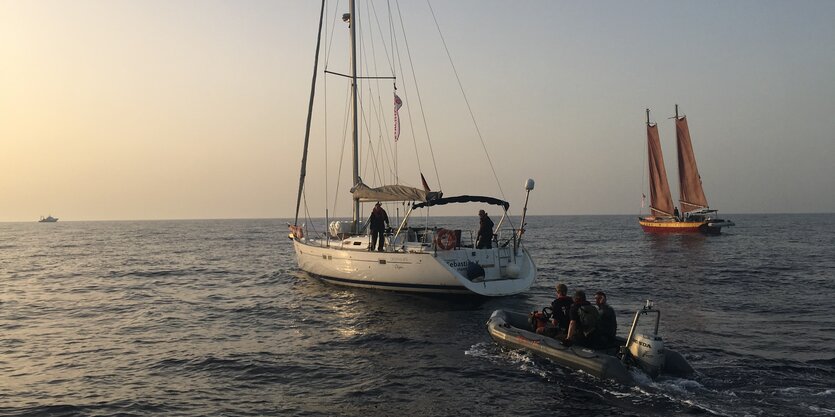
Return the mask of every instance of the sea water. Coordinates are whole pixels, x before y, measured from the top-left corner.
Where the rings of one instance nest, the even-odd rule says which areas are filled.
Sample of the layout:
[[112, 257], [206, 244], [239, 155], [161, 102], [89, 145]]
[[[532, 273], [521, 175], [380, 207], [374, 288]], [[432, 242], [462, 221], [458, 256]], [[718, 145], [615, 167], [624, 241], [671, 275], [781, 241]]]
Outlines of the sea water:
[[[324, 283], [298, 271], [283, 220], [221, 220], [116, 222], [0, 223], [0, 415], [100, 416], [313, 415], [376, 416], [415, 415], [544, 415], [835, 415], [835, 214], [813, 215], [732, 215], [737, 225], [718, 236], [688, 235], [653, 236], [640, 231], [636, 216], [530, 216], [524, 242], [539, 267], [539, 276], [529, 292], [507, 298], [439, 297], [347, 288]], [[491, 342], [484, 324], [494, 309], [533, 311], [548, 304], [558, 281], [590, 293], [603, 289], [617, 312], [620, 335], [624, 335], [635, 311], [649, 298], [662, 313], [660, 332], [668, 346], [683, 354], [697, 371], [692, 377], [652, 380], [636, 371], [637, 388], [600, 380], [520, 351], [508, 351]], [[451, 227], [476, 230], [477, 218], [443, 218]]]

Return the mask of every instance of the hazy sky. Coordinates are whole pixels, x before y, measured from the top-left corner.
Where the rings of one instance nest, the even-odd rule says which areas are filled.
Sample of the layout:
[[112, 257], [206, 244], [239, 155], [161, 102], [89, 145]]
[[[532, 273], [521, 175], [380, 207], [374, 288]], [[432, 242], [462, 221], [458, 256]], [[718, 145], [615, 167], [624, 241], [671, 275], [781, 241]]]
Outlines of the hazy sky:
[[[528, 214], [637, 214], [646, 185], [645, 108], [650, 107], [659, 125], [670, 179], [676, 179], [673, 107], [677, 102], [689, 119], [696, 155], [709, 203], [723, 213], [798, 212], [835, 212], [835, 1], [443, 1], [431, 2], [507, 197], [518, 210], [524, 200], [523, 181], [537, 179]], [[290, 217], [294, 211], [319, 5], [314, 1], [170, 1], [0, 0], [0, 221], [31, 221], [48, 214], [67, 220]], [[410, 43], [425, 95], [423, 99], [445, 194], [497, 194], [492, 176], [483, 170], [484, 158], [459, 95], [444, 97], [457, 89], [436, 32], [423, 11], [421, 24], [410, 26]], [[402, 9], [426, 8], [425, 0], [401, 1]], [[419, 185], [417, 172], [400, 172], [410, 185]], [[341, 207], [348, 209], [350, 199], [344, 179]], [[423, 167], [431, 184], [438, 184], [433, 170]], [[342, 61], [330, 63], [331, 70], [348, 70]], [[309, 202], [325, 194], [310, 187]]]

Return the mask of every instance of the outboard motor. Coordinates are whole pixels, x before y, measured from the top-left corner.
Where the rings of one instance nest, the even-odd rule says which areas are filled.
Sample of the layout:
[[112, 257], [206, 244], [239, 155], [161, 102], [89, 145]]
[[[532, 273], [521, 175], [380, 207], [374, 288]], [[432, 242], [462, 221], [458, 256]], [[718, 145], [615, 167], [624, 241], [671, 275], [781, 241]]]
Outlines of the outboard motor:
[[[657, 377], [664, 368], [666, 355], [662, 338], [658, 334], [658, 328], [660, 321], [660, 310], [653, 310], [653, 304], [651, 300], [647, 300], [644, 307], [636, 312], [626, 341], [625, 350], [622, 358], [625, 362], [630, 359], [653, 378]], [[657, 314], [653, 332], [651, 335], [643, 334], [636, 334], [637, 325], [641, 316], [650, 314], [651, 313]]]
[[629, 353], [638, 366], [653, 378], [658, 376], [665, 365], [665, 359], [664, 344], [661, 337], [656, 335], [652, 336], [642, 334], [638, 334], [633, 337], [628, 349]]

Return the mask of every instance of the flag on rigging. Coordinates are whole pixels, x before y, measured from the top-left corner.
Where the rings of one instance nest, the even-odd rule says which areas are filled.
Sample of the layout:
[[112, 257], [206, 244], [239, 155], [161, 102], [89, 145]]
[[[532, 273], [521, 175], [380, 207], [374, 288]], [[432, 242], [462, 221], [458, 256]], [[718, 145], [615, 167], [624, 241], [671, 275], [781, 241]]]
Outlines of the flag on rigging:
[[421, 172], [420, 175], [422, 183], [424, 189], [427, 193], [431, 191], [429, 186], [425, 179], [424, 175]]
[[396, 143], [399, 139], [400, 131], [399, 110], [402, 106], [402, 100], [398, 97], [396, 93], [394, 93], [394, 139]]

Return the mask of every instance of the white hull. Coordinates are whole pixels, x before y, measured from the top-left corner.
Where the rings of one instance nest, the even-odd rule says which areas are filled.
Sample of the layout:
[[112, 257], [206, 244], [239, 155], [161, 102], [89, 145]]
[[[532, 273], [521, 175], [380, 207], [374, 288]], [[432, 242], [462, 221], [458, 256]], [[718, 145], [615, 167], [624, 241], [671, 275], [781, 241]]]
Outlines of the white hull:
[[[378, 252], [367, 251], [367, 237], [354, 237], [344, 241], [294, 240], [294, 247], [298, 264], [301, 269], [322, 279], [340, 285], [401, 291], [452, 294], [477, 294], [487, 296], [500, 296], [516, 294], [528, 290], [536, 275], [536, 268], [527, 251], [520, 247], [515, 256], [511, 247], [487, 249], [459, 248], [454, 250], [435, 250], [427, 245], [403, 246], [396, 251]], [[470, 262], [476, 262], [484, 268], [485, 276], [471, 279], [467, 279], [467, 268]]]

